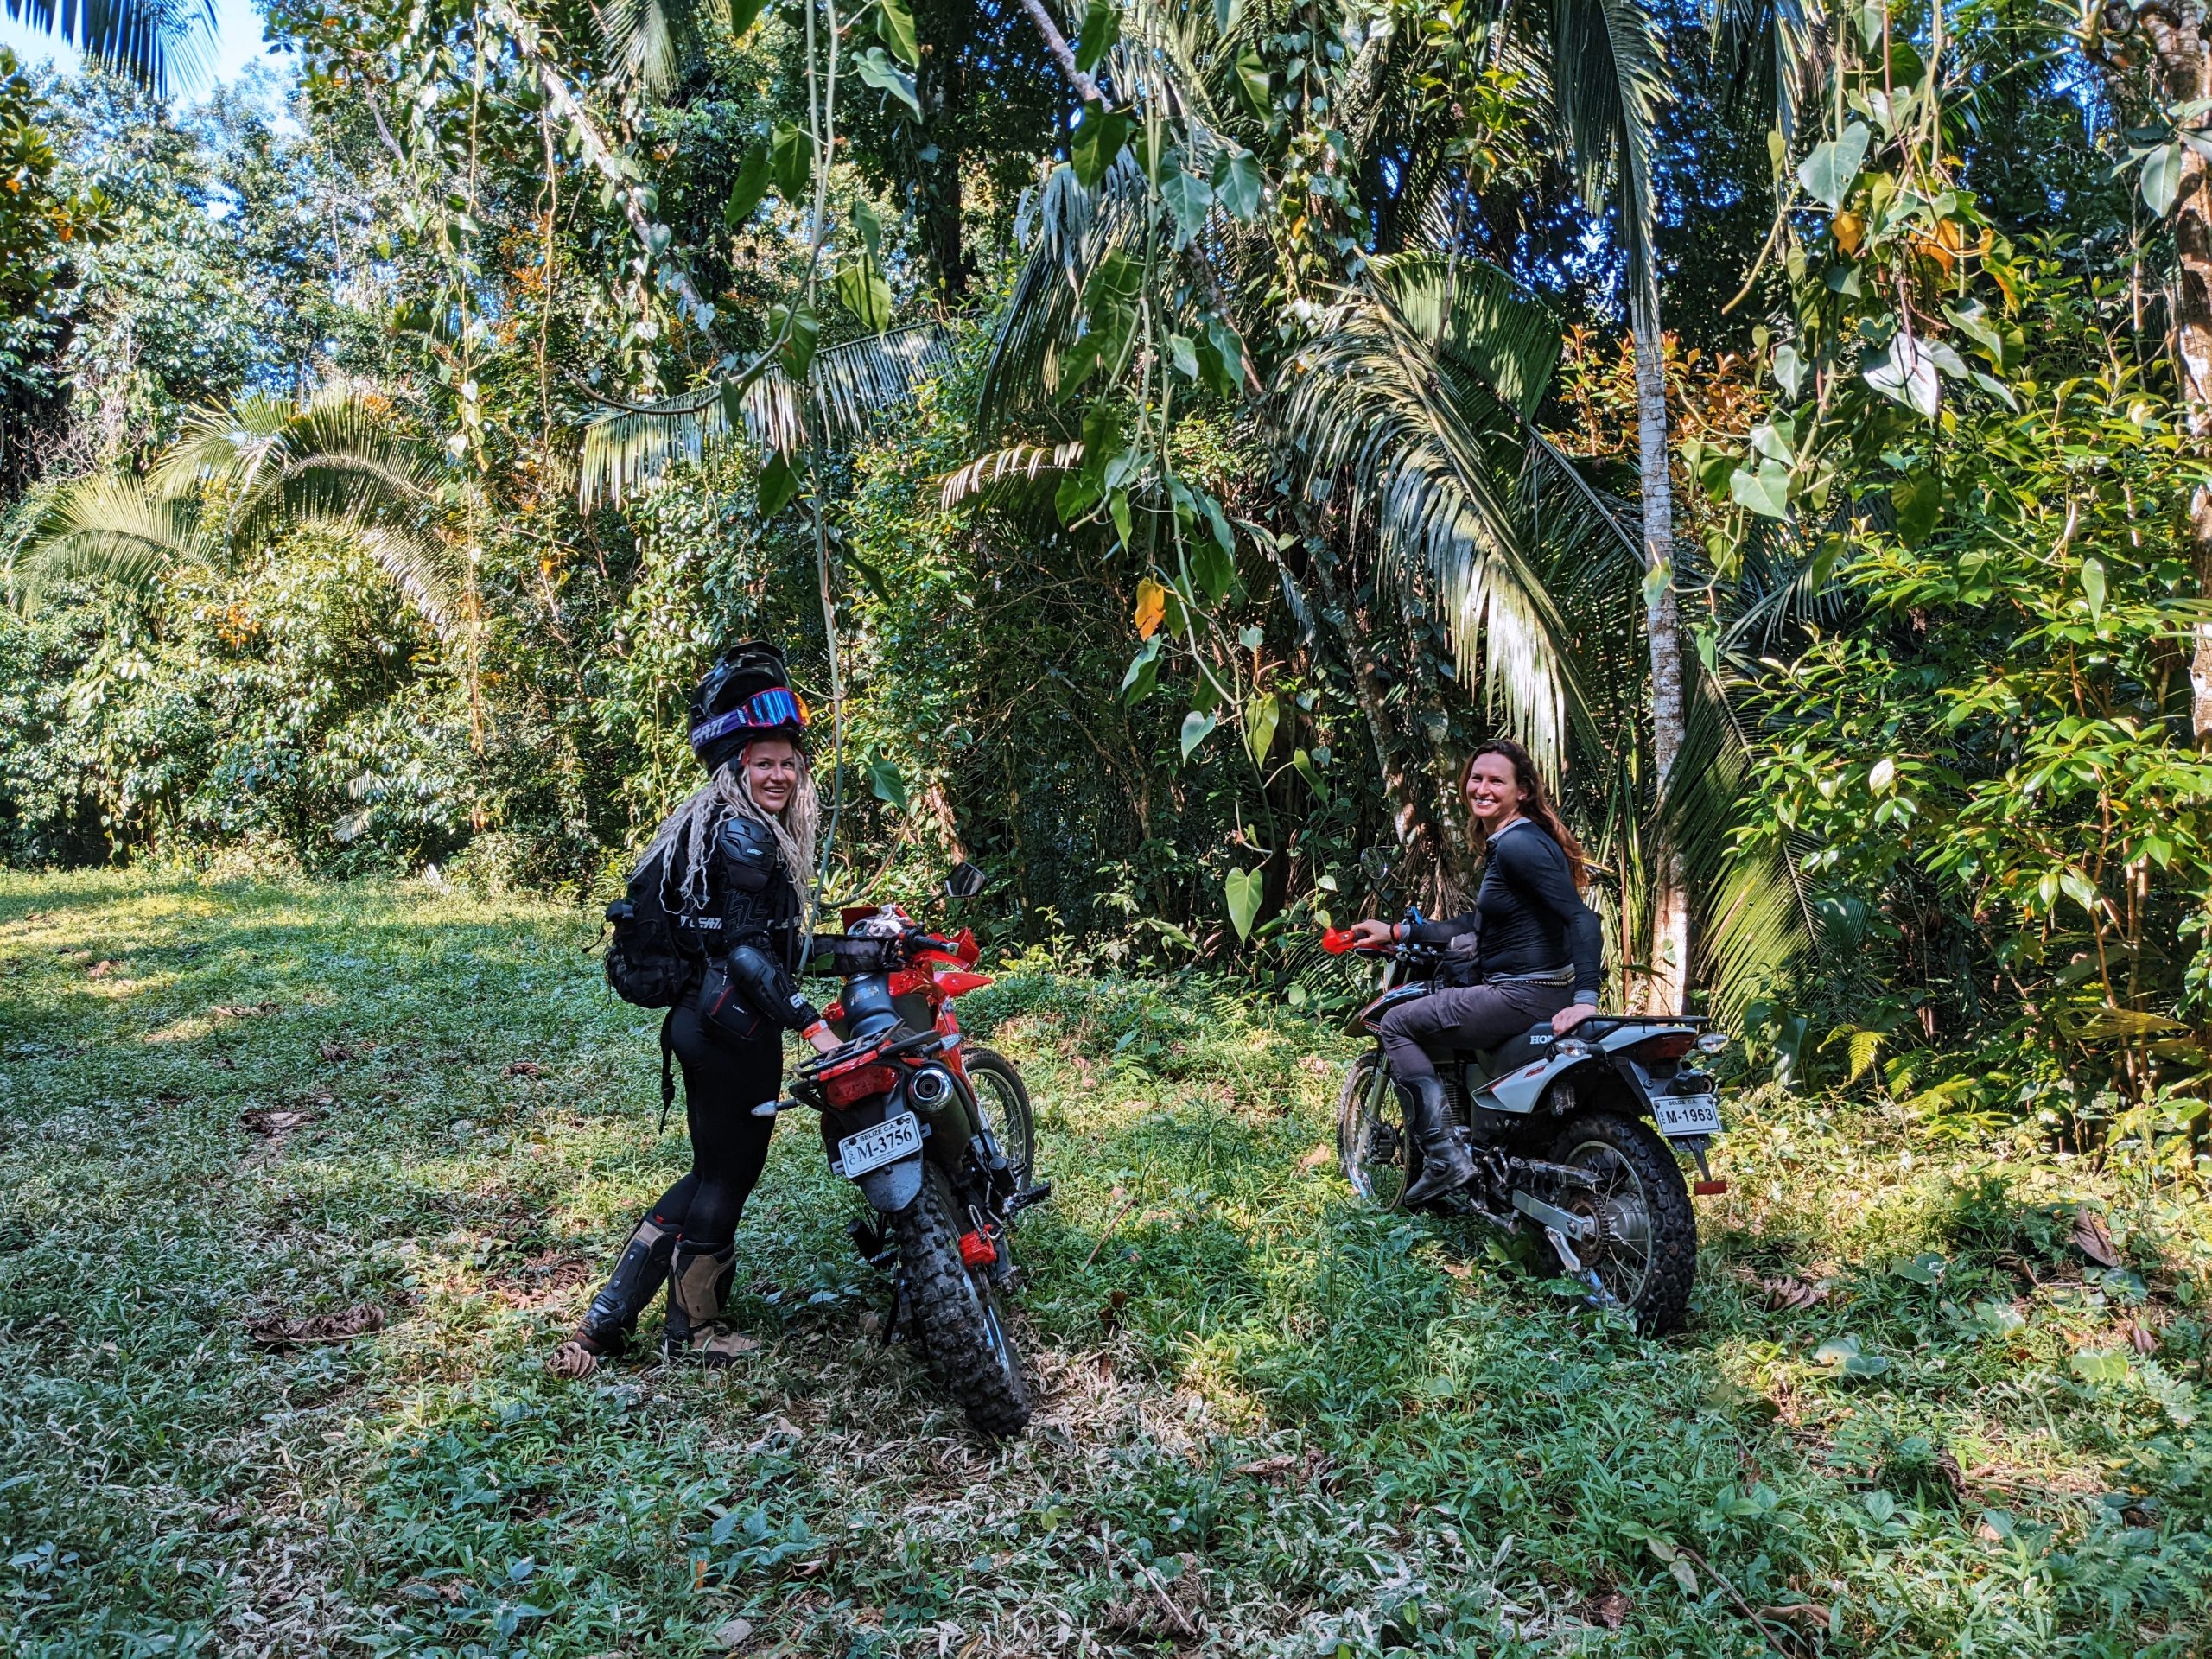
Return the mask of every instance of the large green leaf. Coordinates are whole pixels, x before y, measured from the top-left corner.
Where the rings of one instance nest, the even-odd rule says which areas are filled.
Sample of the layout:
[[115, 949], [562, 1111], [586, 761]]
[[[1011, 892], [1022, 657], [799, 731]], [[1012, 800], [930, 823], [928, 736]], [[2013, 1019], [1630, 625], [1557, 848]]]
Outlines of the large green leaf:
[[864, 253], [847, 262], [837, 272], [835, 287], [839, 299], [868, 330], [880, 333], [888, 327], [892, 312], [892, 293], [882, 269], [873, 257]]
[[1808, 194], [1834, 213], [1840, 209], [1859, 173], [1869, 147], [1870, 133], [1866, 125], [1853, 121], [1837, 139], [1824, 142], [1815, 148], [1797, 169], [1796, 177]]
[[1108, 111], [1091, 106], [1084, 111], [1071, 141], [1071, 164], [1076, 177], [1087, 189], [1097, 189], [1110, 166], [1126, 147], [1135, 130], [1135, 117], [1126, 110]]
[[898, 59], [911, 67], [918, 67], [921, 57], [914, 19], [906, 0], [878, 0], [879, 10], [876, 22], [876, 33]]
[[918, 120], [923, 116], [913, 76], [892, 60], [880, 47], [872, 47], [855, 57], [853, 66], [865, 84], [891, 94], [900, 101]]
[[1087, 73], [1096, 68], [1120, 35], [1120, 17], [1116, 0], [1090, 0], [1083, 16], [1076, 51], [1077, 67]]
[[805, 198], [811, 175], [814, 146], [808, 130], [786, 121], [778, 121], [773, 127], [768, 144], [770, 179], [786, 200], [797, 204]]
[[1224, 896], [1229, 916], [1241, 942], [1249, 939], [1264, 897], [1264, 874], [1261, 869], [1249, 871], [1231, 871], [1224, 880]]
[[1263, 766], [1280, 725], [1281, 706], [1277, 697], [1271, 693], [1252, 700], [1247, 706], [1244, 722], [1246, 744], [1255, 765]]
[[747, 148], [724, 210], [726, 226], [735, 231], [748, 220], [766, 194], [770, 178], [770, 152], [766, 143], [757, 143]]

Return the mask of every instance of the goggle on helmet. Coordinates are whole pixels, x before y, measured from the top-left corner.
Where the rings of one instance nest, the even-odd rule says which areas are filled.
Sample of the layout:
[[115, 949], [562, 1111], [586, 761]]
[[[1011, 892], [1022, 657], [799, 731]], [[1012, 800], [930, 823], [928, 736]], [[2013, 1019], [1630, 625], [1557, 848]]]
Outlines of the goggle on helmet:
[[738, 708], [713, 717], [692, 728], [688, 737], [694, 750], [744, 730], [805, 729], [810, 723], [808, 707], [804, 699], [788, 687], [772, 687], [756, 693]]

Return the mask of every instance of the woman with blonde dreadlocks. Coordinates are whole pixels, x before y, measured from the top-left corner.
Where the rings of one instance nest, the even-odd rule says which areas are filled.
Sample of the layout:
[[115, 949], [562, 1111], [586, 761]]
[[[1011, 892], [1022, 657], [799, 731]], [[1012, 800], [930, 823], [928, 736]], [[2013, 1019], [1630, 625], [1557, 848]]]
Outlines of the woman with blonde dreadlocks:
[[665, 1278], [670, 1288], [664, 1356], [727, 1364], [745, 1344], [721, 1320], [734, 1270], [734, 1229], [763, 1166], [775, 1119], [753, 1111], [780, 1095], [783, 1032], [795, 1029], [821, 1052], [837, 1047], [837, 1038], [793, 982], [810, 937], [808, 908], [819, 806], [804, 744], [806, 709], [789, 687], [783, 657], [774, 647], [751, 640], [723, 652], [692, 696], [690, 744], [710, 779], [664, 822], [638, 865], [641, 871], [665, 855], [664, 900], [673, 925], [698, 948], [705, 970], [672, 1012], [670, 1039], [683, 1078], [693, 1166], [642, 1218], [576, 1332], [549, 1362], [556, 1373], [581, 1376], [626, 1344], [639, 1315]]

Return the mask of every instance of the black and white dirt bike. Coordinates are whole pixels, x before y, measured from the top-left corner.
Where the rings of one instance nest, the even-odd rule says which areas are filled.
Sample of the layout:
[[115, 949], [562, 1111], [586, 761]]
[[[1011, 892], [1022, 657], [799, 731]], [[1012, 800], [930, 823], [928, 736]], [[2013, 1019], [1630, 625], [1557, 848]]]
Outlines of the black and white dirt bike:
[[[1697, 1227], [1677, 1153], [1697, 1164], [1700, 1195], [1726, 1190], [1709, 1176], [1706, 1152], [1721, 1128], [1716, 1084], [1697, 1064], [1728, 1042], [1701, 1018], [1599, 1015], [1556, 1038], [1548, 1020], [1487, 1052], [1453, 1051], [1436, 1057], [1456, 1124], [1476, 1163], [1473, 1180], [1423, 1207], [1435, 1213], [1474, 1216], [1507, 1232], [1538, 1229], [1567, 1274], [1590, 1287], [1590, 1301], [1627, 1310], [1644, 1330], [1666, 1331], [1681, 1322], [1695, 1274]], [[1363, 1199], [1393, 1209], [1420, 1170], [1420, 1149], [1403, 1128], [1402, 1105], [1386, 1057], [1378, 1046], [1352, 1062], [1339, 1096], [1338, 1156], [1344, 1176]], [[1381, 991], [1357, 1014], [1358, 1026], [1373, 1034], [1389, 1009], [1433, 990], [1443, 950], [1411, 942], [1375, 948], [1357, 944], [1350, 931], [1332, 930], [1321, 940], [1325, 951], [1387, 958]]]
[[[848, 1229], [857, 1249], [872, 1267], [893, 1272], [894, 1287], [886, 1338], [906, 1335], [978, 1433], [1000, 1438], [1020, 1433], [1032, 1414], [1030, 1390], [997, 1300], [1015, 1283], [1011, 1234], [1019, 1213], [1051, 1196], [1052, 1182], [1034, 1179], [1034, 1128], [1027, 1092], [1017, 1071], [1003, 1056], [963, 1041], [953, 1001], [991, 982], [972, 970], [979, 952], [969, 931], [946, 937], [919, 931], [895, 905], [847, 909], [844, 937], [814, 941], [843, 982], [840, 999], [823, 1012], [844, 1044], [798, 1068], [789, 1099], [760, 1109], [772, 1111], [800, 1103], [819, 1111], [830, 1168], [857, 1185], [872, 1210]], [[971, 897], [982, 874], [964, 864], [946, 884], [953, 898]]]

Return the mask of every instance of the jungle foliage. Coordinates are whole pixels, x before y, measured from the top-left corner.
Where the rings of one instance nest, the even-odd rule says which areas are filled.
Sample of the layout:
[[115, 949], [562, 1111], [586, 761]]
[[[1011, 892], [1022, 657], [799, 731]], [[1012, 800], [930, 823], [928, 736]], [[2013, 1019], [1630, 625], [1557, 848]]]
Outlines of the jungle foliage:
[[1621, 996], [1689, 993], [1743, 1026], [1762, 1071], [1878, 1094], [1944, 1131], [2037, 1114], [2069, 1144], [2132, 1138], [2187, 1164], [2204, 1122], [2212, 836], [2189, 651], [2206, 623], [2205, 404], [2176, 358], [2198, 296], [2186, 257], [2203, 119], [2129, 41], [2009, 0], [1838, 10], [1567, 0], [1534, 10], [1449, 0], [618, 4], [272, 1], [266, 26], [302, 66], [286, 122], [232, 92], [180, 109], [129, 79], [0, 77], [0, 131], [22, 183], [0, 216], [10, 613], [0, 624], [0, 847], [21, 864], [253, 862], [330, 874], [429, 868], [490, 887], [597, 893], [689, 777], [682, 703], [702, 662], [739, 634], [779, 638], [817, 706], [839, 805], [830, 892], [915, 895], [956, 852], [997, 873], [986, 925], [1080, 967], [1217, 969], [1300, 1006], [1338, 994], [1306, 944], [1321, 918], [1452, 903], [1471, 879], [1452, 785], [1458, 757], [1495, 732], [1537, 749], [1592, 850]]

